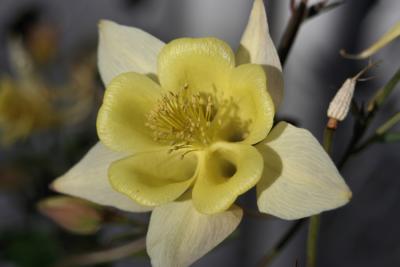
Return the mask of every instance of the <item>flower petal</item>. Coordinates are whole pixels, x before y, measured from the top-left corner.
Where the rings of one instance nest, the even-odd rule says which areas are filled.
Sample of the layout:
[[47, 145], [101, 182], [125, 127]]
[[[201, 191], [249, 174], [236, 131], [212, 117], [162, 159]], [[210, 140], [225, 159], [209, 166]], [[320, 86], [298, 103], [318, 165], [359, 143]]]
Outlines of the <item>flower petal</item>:
[[239, 207], [233, 206], [229, 210], [213, 215], [205, 215], [197, 211], [190, 200], [183, 200], [185, 201], [174, 202], [155, 208], [151, 216], [149, 228], [147, 236], [147, 251], [150, 256], [153, 267], [185, 267], [190, 265], [211, 250], [231, 234], [237, 227], [242, 219], [243, 213]]
[[115, 78], [108, 86], [104, 96], [103, 104], [98, 114], [97, 123], [97, 129], [100, 140], [111, 149], [118, 151], [134, 152], [158, 148], [161, 146], [153, 140], [152, 133], [149, 128], [145, 126], [147, 120], [146, 116], [155, 105], [157, 100], [161, 95], [161, 88], [147, 76], [131, 72], [122, 74]]
[[247, 144], [219, 142], [210, 147], [208, 150], [199, 155], [199, 160], [198, 177], [194, 186], [192, 195], [195, 207], [201, 212], [205, 214], [214, 214], [228, 209], [234, 202], [238, 196], [244, 193], [254, 186], [259, 180], [261, 176], [263, 168], [263, 160], [261, 155], [254, 147]]
[[231, 104], [229, 112], [229, 117], [225, 118], [222, 111], [219, 119], [222, 123], [220, 133], [222, 140], [229, 141], [239, 141], [242, 137], [244, 143], [253, 144], [258, 142], [264, 139], [272, 127], [274, 114], [274, 105], [271, 98], [266, 90], [266, 80], [264, 71], [259, 65], [251, 64], [244, 64], [232, 70], [230, 81], [228, 88], [225, 92], [225, 97]]
[[124, 195], [119, 193], [113, 189], [109, 183], [107, 173], [108, 168], [111, 163], [126, 156], [125, 154], [113, 152], [99, 142], [86, 154], [84, 158], [65, 174], [54, 181], [51, 187], [58, 192], [89, 200], [102, 205], [111, 206], [124, 210], [134, 212], [139, 212], [148, 211], [152, 209], [151, 207], [146, 207], [138, 204]]
[[316, 139], [306, 130], [295, 127], [285, 122], [281, 122], [273, 129], [265, 141], [256, 146], [264, 158], [264, 173], [257, 187], [258, 205], [260, 211], [271, 214], [284, 219], [296, 219], [308, 216], [339, 207], [347, 203], [351, 197], [351, 192], [328, 155], [323, 149]]
[[193, 182], [196, 169], [197, 161], [195, 155], [186, 155], [183, 159], [181, 153], [174, 152], [170, 153], [166, 150], [155, 152], [149, 152], [139, 153], [116, 162], [112, 164], [109, 170], [109, 175], [110, 181], [114, 189], [124, 194], [143, 205], [150, 206], [160, 205], [174, 200], [184, 193]]
[[267, 75], [267, 88], [275, 104], [275, 108], [277, 109], [281, 102], [283, 97], [283, 91], [284, 85], [281, 65], [278, 54], [269, 33], [268, 22], [263, 1], [264, 0], [255, 0], [253, 6], [247, 26], [242, 36], [236, 58], [237, 64], [249, 63], [253, 63], [262, 65]]
[[161, 86], [168, 91], [175, 91], [187, 85], [192, 90], [207, 92], [213, 92], [216, 88], [225, 87], [230, 69], [234, 67], [235, 63], [234, 55], [228, 44], [216, 38], [181, 38], [168, 43], [162, 50], [159, 55], [158, 62], [158, 75]]
[[165, 44], [155, 37], [137, 28], [125, 26], [123, 26], [111, 21], [102, 20], [99, 25], [99, 30], [98, 65], [103, 83], [107, 86], [112, 79], [122, 73], [129, 72], [135, 72], [145, 74], [156, 74], [157, 56], [161, 49]]

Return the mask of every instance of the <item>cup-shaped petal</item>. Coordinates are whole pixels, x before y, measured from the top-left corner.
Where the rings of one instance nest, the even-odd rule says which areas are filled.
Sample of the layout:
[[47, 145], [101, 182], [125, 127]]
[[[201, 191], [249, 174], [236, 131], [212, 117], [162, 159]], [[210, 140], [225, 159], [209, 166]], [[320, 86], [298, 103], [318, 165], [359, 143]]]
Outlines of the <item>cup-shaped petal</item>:
[[213, 92], [218, 88], [225, 87], [230, 70], [235, 66], [235, 60], [233, 52], [227, 43], [215, 38], [181, 38], [168, 43], [161, 51], [158, 58], [158, 76], [161, 86], [168, 91], [177, 91], [185, 86], [194, 91]]
[[150, 129], [146, 127], [147, 117], [152, 108], [156, 105], [158, 98], [161, 97], [161, 87], [147, 76], [140, 74], [131, 72], [122, 74], [115, 78], [108, 86], [104, 96], [103, 104], [99, 112], [97, 120], [97, 129], [100, 140], [111, 149], [118, 151], [133, 152], [156, 149], [161, 145], [154, 141], [152, 133]]
[[[271, 98], [266, 89], [266, 79], [264, 71], [259, 65], [251, 64], [244, 64], [232, 70], [228, 85], [224, 93], [224, 97], [227, 108], [226, 111], [222, 106], [220, 111], [217, 115], [216, 120], [221, 120], [222, 126], [220, 134], [223, 140], [230, 141], [241, 141], [248, 144], [254, 144], [264, 139], [272, 127], [274, 114], [274, 105]], [[229, 114], [224, 114], [226, 112]]]
[[259, 180], [261, 176], [263, 168], [263, 160], [261, 155], [254, 147], [247, 144], [235, 143], [229, 143], [221, 142], [215, 144], [203, 153], [199, 155], [199, 161], [198, 176], [192, 192], [193, 201], [196, 208], [201, 212], [205, 214], [214, 214], [228, 209], [234, 202], [238, 196], [244, 193], [254, 186]]
[[271, 214], [284, 219], [296, 219], [316, 214], [321, 212], [339, 207], [347, 203], [351, 197], [351, 193], [348, 187], [328, 155], [323, 149], [316, 139], [306, 130], [295, 127], [285, 122], [281, 122], [272, 130], [266, 140], [256, 146], [264, 158], [264, 169], [262, 177], [257, 186], [258, 206], [260, 211]]
[[55, 190], [59, 192], [89, 200], [102, 205], [111, 206], [124, 210], [134, 212], [141, 212], [151, 210], [151, 207], [143, 206], [114, 190], [109, 183], [107, 172], [111, 163], [127, 156], [125, 154], [112, 151], [99, 142], [73, 167], [65, 174], [53, 182], [52, 187]]
[[114, 189], [126, 195], [142, 205], [151, 206], [157, 206], [175, 200], [186, 191], [193, 182], [197, 164], [197, 158], [193, 155], [188, 155], [182, 158], [182, 153], [174, 152], [170, 153], [166, 150], [162, 150], [155, 152], [148, 152], [138, 153], [134, 155], [113, 163], [109, 169], [109, 175], [110, 181]]

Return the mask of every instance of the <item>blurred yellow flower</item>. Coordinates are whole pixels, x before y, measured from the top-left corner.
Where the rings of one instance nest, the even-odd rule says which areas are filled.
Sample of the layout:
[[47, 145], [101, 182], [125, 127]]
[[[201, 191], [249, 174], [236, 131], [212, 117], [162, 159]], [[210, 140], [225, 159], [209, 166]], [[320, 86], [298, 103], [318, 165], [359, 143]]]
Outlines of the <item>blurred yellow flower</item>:
[[9, 145], [15, 142], [16, 140], [25, 138], [35, 131], [35, 130], [47, 127], [55, 123], [56, 119], [49, 103], [41, 93], [36, 90], [31, 90], [28, 88], [23, 88], [16, 82], [8, 78], [0, 78], [0, 143], [3, 145]]
[[12, 79], [7, 76], [0, 78], [0, 145], [10, 145], [21, 139], [24, 139], [33, 133], [42, 130], [78, 123], [87, 117], [93, 109], [96, 98], [96, 74], [94, 60], [88, 57], [80, 60], [79, 64], [74, 65], [71, 71], [71, 79], [68, 83], [53, 85], [47, 82], [41, 76], [37, 70], [31, 56], [26, 50], [19, 39], [11, 39], [9, 42], [9, 53], [12, 72], [16, 78]]
[[106, 21], [100, 23], [99, 68], [103, 81], [107, 87], [103, 104], [98, 114], [97, 127], [100, 140], [76, 166], [54, 182], [53, 187], [58, 191], [129, 211], [141, 212], [152, 210], [147, 239], [147, 250], [153, 266], [188, 266], [205, 254], [228, 236], [239, 224], [243, 214], [241, 209], [233, 204], [237, 197], [256, 185], [259, 210], [285, 219], [295, 219], [308, 216], [346, 204], [351, 196], [351, 192], [328, 156], [314, 137], [307, 131], [283, 122], [272, 128], [275, 107], [279, 105], [282, 96], [283, 82], [280, 62], [268, 32], [268, 27], [263, 0], [255, 0], [249, 22], [241, 41], [241, 48], [236, 55], [226, 43], [216, 38], [178, 39], [166, 44], [141, 30]]

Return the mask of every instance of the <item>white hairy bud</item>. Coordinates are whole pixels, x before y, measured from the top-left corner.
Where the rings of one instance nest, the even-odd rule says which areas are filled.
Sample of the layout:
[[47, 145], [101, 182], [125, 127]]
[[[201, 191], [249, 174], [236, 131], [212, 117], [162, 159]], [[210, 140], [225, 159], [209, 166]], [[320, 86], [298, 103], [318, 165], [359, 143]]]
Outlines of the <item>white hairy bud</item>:
[[354, 78], [349, 78], [345, 80], [345, 81], [331, 102], [330, 103], [327, 113], [327, 117], [335, 119], [339, 121], [343, 121], [346, 117], [347, 116], [350, 109], [351, 101], [353, 97], [354, 92], [356, 83], [356, 79]]
[[355, 88], [357, 81], [365, 81], [371, 79], [369, 78], [361, 79], [360, 77], [366, 72], [370, 69], [378, 64], [380, 62], [374, 62], [376, 63], [369, 62], [369, 64], [363, 69], [353, 77], [345, 80], [345, 81], [336, 94], [330, 103], [328, 108], [327, 115], [332, 121], [343, 121], [347, 116], [349, 112]]

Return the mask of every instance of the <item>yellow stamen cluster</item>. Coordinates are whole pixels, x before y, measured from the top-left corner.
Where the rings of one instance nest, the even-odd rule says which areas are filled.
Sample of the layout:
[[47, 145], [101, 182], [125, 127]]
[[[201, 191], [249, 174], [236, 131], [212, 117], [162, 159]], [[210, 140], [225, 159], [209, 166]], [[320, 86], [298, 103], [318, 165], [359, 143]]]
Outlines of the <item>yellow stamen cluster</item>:
[[200, 147], [205, 146], [211, 142], [212, 134], [212, 123], [216, 113], [216, 108], [213, 99], [210, 95], [198, 93], [192, 94], [188, 86], [184, 85], [178, 92], [169, 92], [160, 99], [154, 109], [148, 114], [146, 126], [152, 130], [155, 141], [171, 145], [171, 152], [180, 149], [188, 149], [187, 153], [196, 150]]

